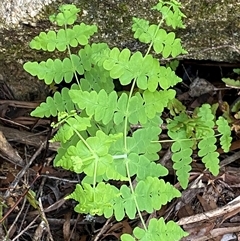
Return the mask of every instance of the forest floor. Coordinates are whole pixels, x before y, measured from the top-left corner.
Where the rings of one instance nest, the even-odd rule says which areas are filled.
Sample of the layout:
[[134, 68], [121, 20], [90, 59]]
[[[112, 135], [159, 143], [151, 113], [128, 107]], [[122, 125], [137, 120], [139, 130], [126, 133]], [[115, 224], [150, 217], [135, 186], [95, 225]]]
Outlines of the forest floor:
[[[47, 141], [52, 137], [52, 130], [50, 126], [52, 119], [39, 119], [33, 118], [28, 114], [40, 103], [19, 101], [14, 100], [6, 83], [0, 89], [0, 236], [0, 241], [4, 240], [21, 241], [25, 240], [82, 241], [118, 240], [122, 233], [131, 233], [132, 229], [139, 223], [138, 219], [133, 220], [125, 219], [118, 223], [113, 218], [95, 217], [78, 214], [74, 212], [75, 201], [65, 200], [64, 197], [72, 192], [81, 177], [72, 172], [53, 167], [53, 162], [58, 145]], [[193, 241], [214, 240], [219, 241], [240, 240], [240, 121], [231, 113], [233, 118], [232, 143], [230, 153], [225, 153], [220, 149], [216, 150], [220, 153], [220, 174], [216, 177], [212, 176], [198, 159], [193, 161], [188, 189], [182, 191], [172, 169], [170, 146], [164, 146], [160, 154], [161, 161], [169, 170], [169, 175], [166, 179], [182, 192], [182, 197], [168, 204], [149, 216], [163, 217], [167, 220], [175, 220], [191, 235], [183, 240]], [[219, 116], [224, 108], [232, 106], [239, 98], [240, 90], [233, 88], [227, 88], [222, 81], [222, 77], [230, 77], [237, 80], [237, 75], [233, 74], [233, 69], [240, 67], [240, 64], [217, 63], [206, 61], [198, 61], [184, 60], [180, 64], [176, 72], [184, 81], [176, 87], [178, 99], [184, 103], [188, 112], [205, 103], [213, 104], [219, 103]], [[149, 215], [145, 214], [144, 218], [148, 221]]]

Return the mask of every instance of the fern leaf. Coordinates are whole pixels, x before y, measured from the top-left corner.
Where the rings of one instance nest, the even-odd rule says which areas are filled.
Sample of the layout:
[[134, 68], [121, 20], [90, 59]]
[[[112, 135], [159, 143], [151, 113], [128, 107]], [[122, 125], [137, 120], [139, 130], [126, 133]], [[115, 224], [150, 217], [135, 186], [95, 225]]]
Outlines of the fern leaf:
[[220, 153], [216, 152], [216, 139], [214, 136], [212, 137], [205, 138], [199, 142], [198, 146], [200, 150], [198, 152], [199, 157], [202, 157], [202, 161], [212, 174], [216, 176], [219, 172], [219, 157], [218, 159], [219, 154]]
[[231, 129], [227, 121], [227, 120], [222, 117], [219, 117], [219, 118], [216, 123], [217, 123], [218, 127], [218, 130], [222, 135], [220, 139], [220, 143], [222, 148], [224, 151], [224, 152], [228, 152], [230, 148], [232, 140], [231, 133]]
[[[133, 153], [129, 154], [127, 159], [124, 161], [128, 163], [129, 173], [129, 174], [132, 178], [135, 174], [138, 180], [142, 180], [146, 178], [148, 176], [156, 177], [165, 176], [168, 174], [168, 170], [163, 166], [155, 163], [156, 162], [151, 162], [148, 158], [143, 155], [137, 155], [136, 153]], [[116, 160], [115, 163], [115, 169], [118, 170], [121, 175], [123, 174], [119, 165], [121, 165], [121, 164], [118, 160], [118, 164]], [[124, 172], [126, 173], [125, 169]]]
[[[176, 171], [177, 178], [183, 188], [186, 189], [188, 184], [189, 174], [191, 167], [192, 158], [191, 157], [192, 153], [192, 149], [194, 145], [194, 141], [190, 139], [186, 141], [186, 133], [184, 130], [181, 130], [175, 133], [170, 131], [169, 130], [168, 135], [175, 141], [172, 146], [171, 149], [173, 153], [172, 156], [172, 161], [174, 162], [173, 167]], [[181, 140], [184, 139], [185, 139], [185, 140]]]
[[73, 115], [75, 116], [67, 118], [63, 121], [65, 122], [63, 126], [60, 127], [60, 128], [52, 139], [51, 142], [59, 141], [62, 143], [64, 143], [69, 140], [74, 135], [76, 131], [80, 132], [84, 130], [87, 130], [88, 127], [91, 127], [91, 122], [90, 124], [91, 118], [92, 117], [82, 117], [77, 115]]
[[65, 198], [69, 199], [73, 199], [80, 203], [79, 204], [75, 206], [74, 210], [79, 213], [81, 213], [93, 215], [99, 215], [99, 216], [103, 215], [107, 218], [111, 217], [113, 214], [113, 208], [115, 200], [119, 195], [119, 190], [115, 187], [109, 184], [106, 184], [102, 182], [101, 182], [94, 188], [90, 185], [86, 183], [83, 183], [82, 186], [78, 184], [76, 186], [75, 191]]
[[123, 234], [121, 237], [121, 241], [133, 241], [137, 240], [142, 241], [157, 241], [162, 240], [173, 241], [180, 240], [180, 239], [189, 235], [188, 233], [183, 231], [180, 226], [177, 225], [174, 221], [170, 221], [166, 223], [165, 224], [164, 218], [161, 217], [160, 219], [152, 218], [149, 223], [147, 230], [137, 227], [133, 230], [134, 238], [131, 235], [127, 234]]
[[[159, 180], [157, 177], [147, 177], [147, 179], [139, 181], [135, 189], [135, 193], [139, 209], [142, 211], [147, 211], [147, 212], [152, 214], [153, 210], [157, 210], [161, 209], [162, 205], [165, 205], [174, 198], [176, 197], [180, 197], [181, 195], [182, 194], [169, 183], [164, 183], [166, 182], [162, 179]], [[120, 191], [122, 190], [121, 188]]]
[[58, 26], [68, 25], [72, 25], [76, 20], [77, 19], [77, 15], [80, 11], [81, 10], [74, 5], [72, 4], [64, 4], [59, 7], [59, 9], [60, 13], [51, 15], [49, 18], [51, 22], [57, 22]]
[[95, 90], [96, 92], [100, 92], [100, 90], [104, 89], [108, 94], [114, 90], [114, 84], [112, 79], [109, 75], [109, 72], [107, 71], [101, 66], [93, 65], [89, 70], [84, 73], [84, 78], [81, 78], [80, 83], [81, 81], [81, 86], [82, 90], [87, 91]]
[[75, 106], [70, 97], [69, 96], [69, 89], [67, 88], [63, 88], [61, 92], [55, 92], [54, 96], [52, 97], [47, 97], [46, 102], [42, 102], [35, 110], [31, 112], [31, 116], [40, 117], [40, 118], [44, 117], [48, 117], [53, 116], [53, 117], [57, 116], [58, 112], [69, 112], [73, 110], [75, 110]]
[[97, 121], [101, 121], [105, 125], [110, 122], [110, 121], [113, 117], [117, 103], [117, 95], [115, 91], [113, 91], [109, 94], [104, 90], [99, 91], [99, 94], [95, 91], [89, 91], [91, 92], [79, 90], [71, 90], [70, 89], [69, 94], [72, 100], [80, 109], [85, 110], [86, 108], [86, 112], [88, 116], [94, 115], [95, 120]]
[[199, 109], [197, 114], [200, 119], [205, 122], [205, 126], [207, 126], [207, 128], [205, 128], [205, 132], [201, 133], [203, 138], [198, 144], [198, 148], [199, 148], [198, 154], [201, 158], [202, 156], [202, 161], [205, 165], [210, 171], [213, 175], [217, 175], [219, 171], [219, 158], [218, 160], [219, 153], [215, 151], [217, 150], [216, 143], [217, 139], [215, 138], [215, 134], [213, 128], [215, 124], [214, 121], [215, 116], [214, 116], [212, 112], [211, 107], [209, 104], [203, 104]]
[[238, 89], [240, 88], [240, 81], [238, 80], [234, 80], [230, 78], [222, 78], [222, 80], [226, 85], [226, 86]]
[[68, 45], [72, 47], [75, 47], [79, 45], [77, 44], [83, 45], [87, 45], [90, 37], [91, 36], [96, 32], [97, 32], [97, 27], [94, 25], [87, 25], [83, 23], [79, 24], [81, 25], [74, 25], [72, 29], [61, 29], [56, 33], [57, 32], [51, 30], [46, 33], [42, 32], [37, 36], [30, 42], [30, 46], [32, 49], [41, 50], [52, 52], [56, 49], [59, 51], [64, 51], [66, 50]]
[[84, 71], [80, 58], [76, 55], [72, 55], [71, 58], [72, 59], [66, 58], [62, 61], [58, 59], [53, 60], [48, 58], [47, 62], [43, 61], [39, 63], [35, 62], [26, 62], [23, 67], [28, 72], [33, 76], [37, 76], [39, 80], [44, 80], [45, 83], [49, 85], [52, 84], [53, 81], [58, 84], [65, 80], [66, 83], [70, 83], [72, 80], [74, 73], [76, 72], [80, 75], [84, 73]]
[[[178, 55], [182, 53], [186, 53], [186, 52], [182, 47], [181, 42], [179, 38], [175, 38], [175, 33], [172, 32], [168, 33], [163, 29], [159, 29], [159, 26], [154, 24], [149, 26], [148, 27], [148, 22], [141, 19], [136, 18], [132, 18], [134, 22], [132, 30], [135, 32], [134, 37], [139, 39], [140, 41], [144, 43], [148, 43], [152, 42], [154, 51], [158, 54], [160, 53], [162, 54], [164, 58], [166, 58], [170, 56], [175, 57]], [[145, 24], [141, 27], [142, 22]]]
[[164, 2], [160, 1], [159, 3], [152, 8], [160, 12], [165, 20], [167, 25], [170, 26], [171, 26], [175, 29], [176, 28], [183, 28], [185, 27], [183, 23], [182, 18], [183, 18], [187, 17], [182, 13], [180, 8], [181, 6], [181, 4], [177, 1]]
[[[124, 109], [127, 103], [127, 96], [124, 92], [125, 97], [124, 102], [121, 102], [120, 100], [122, 96], [119, 98], [118, 107], [118, 111], [114, 114], [119, 117], [121, 121], [115, 123], [121, 123], [125, 114], [126, 115], [128, 116], [128, 120], [131, 124], [135, 124], [139, 123], [143, 126], [150, 122], [155, 118], [156, 118], [156, 114], [153, 118], [153, 116], [155, 112], [150, 112], [151, 108], [154, 108], [154, 103], [151, 102], [151, 99], [156, 99], [157, 102], [160, 98], [165, 98], [165, 101], [161, 100], [162, 105], [163, 103], [163, 107], [164, 109], [167, 101], [167, 106], [171, 101], [174, 94], [171, 89], [166, 91], [160, 91], [150, 92], [148, 91], [144, 92], [143, 96], [138, 92], [133, 96], [130, 98], [129, 103], [128, 113], [125, 113]], [[161, 103], [158, 103], [159, 109], [155, 108], [155, 111], [160, 114], [162, 113]], [[160, 124], [159, 122], [156, 126]]]
[[139, 40], [144, 43], [150, 43], [151, 41], [151, 37], [147, 32], [149, 28], [149, 21], [142, 19], [134, 17], [133, 18], [132, 30], [134, 33], [134, 38]]
[[144, 108], [145, 106], [145, 112], [148, 118], [150, 119], [154, 118], [157, 113], [162, 113], [164, 108], [166, 107], [169, 101], [175, 98], [175, 94], [176, 94], [175, 90], [169, 89], [170, 90], [157, 91], [153, 92], [147, 91], [149, 90], [144, 91], [143, 96], [145, 103]]
[[159, 86], [163, 89], [165, 90], [176, 85], [177, 83], [181, 82], [181, 78], [177, 77], [174, 71], [172, 71], [170, 67], [166, 67], [162, 66], [159, 65], [159, 61], [157, 59], [153, 59], [155, 60], [152, 63], [151, 68], [148, 68], [147, 77], [148, 75], [148, 80], [147, 87], [149, 91], [154, 92], [158, 87]]
[[[100, 176], [107, 172], [109, 165], [111, 168], [111, 163], [113, 162], [113, 158], [108, 152], [111, 144], [116, 141], [117, 138], [119, 138], [119, 134], [106, 136], [102, 131], [97, 131], [96, 136], [87, 138], [85, 143], [81, 140], [79, 140], [76, 145], [67, 147], [66, 154], [63, 158], [59, 158], [55, 164], [55, 165], [64, 167], [69, 170], [73, 170], [77, 173], [85, 172], [89, 177]], [[67, 165], [66, 162], [66, 158], [68, 158]]]

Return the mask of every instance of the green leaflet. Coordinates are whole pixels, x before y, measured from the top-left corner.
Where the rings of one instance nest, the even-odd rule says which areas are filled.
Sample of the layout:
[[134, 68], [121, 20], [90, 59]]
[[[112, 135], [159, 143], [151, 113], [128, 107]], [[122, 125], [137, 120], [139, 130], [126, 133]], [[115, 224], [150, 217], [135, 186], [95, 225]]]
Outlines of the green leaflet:
[[215, 144], [216, 143], [216, 139], [213, 135], [212, 137], [205, 138], [199, 142], [198, 147], [200, 150], [199, 149], [198, 154], [201, 158], [202, 156], [202, 161], [212, 174], [216, 176], [219, 172], [219, 158], [218, 160], [219, 153], [217, 152], [216, 151], [217, 148]]
[[222, 117], [219, 117], [219, 118], [216, 122], [218, 126], [218, 130], [222, 135], [220, 139], [220, 143], [224, 152], [228, 152], [230, 148], [232, 140], [231, 133], [231, 129], [227, 121], [227, 120]]
[[197, 114], [201, 119], [201, 120], [205, 122], [208, 127], [209, 128], [205, 130], [207, 131], [203, 133], [203, 139], [199, 142], [198, 147], [199, 149], [198, 154], [201, 158], [202, 156], [202, 161], [205, 165], [210, 171], [213, 175], [217, 175], [219, 172], [219, 158], [218, 160], [219, 153], [215, 151], [217, 150], [216, 144], [215, 144], [217, 140], [215, 136], [215, 134], [213, 128], [215, 124], [214, 121], [215, 116], [212, 113], [211, 107], [209, 104], [205, 104], [200, 107], [198, 112]]
[[[140, 209], [151, 213], [153, 209], [159, 209], [160, 205], [165, 205], [168, 201], [175, 197], [180, 197], [180, 192], [171, 185], [170, 184], [156, 178], [148, 177], [145, 181], [141, 181], [137, 184], [134, 196], [126, 185], [121, 186], [120, 190], [109, 184], [105, 184], [101, 182], [94, 188], [90, 185], [86, 183], [81, 185], [77, 185], [75, 191], [66, 198], [73, 198], [80, 203], [75, 207], [75, 211], [82, 213], [89, 213], [92, 215], [104, 215], [107, 219], [114, 213], [117, 220], [119, 221], [124, 218], [124, 214], [125, 212], [130, 219], [132, 219], [136, 216], [136, 210], [135, 197], [139, 200]], [[144, 194], [143, 190], [147, 190], [147, 194], [148, 195]]]
[[181, 195], [182, 194], [169, 183], [165, 183], [164, 180], [160, 179], [160, 180], [156, 177], [148, 177], [144, 180], [139, 181], [135, 189], [135, 194], [138, 201], [139, 209], [142, 211], [147, 211], [147, 212], [152, 214], [153, 210], [158, 210], [160, 209], [162, 205], [164, 205], [171, 200], [176, 197], [180, 197]]
[[[116, 141], [116, 139], [120, 138], [121, 134], [111, 135], [107, 136], [102, 131], [98, 131], [95, 137], [90, 137], [86, 139], [86, 141], [79, 140], [75, 145], [68, 146], [65, 152], [66, 154], [57, 161], [54, 165], [60, 166], [64, 166], [65, 169], [72, 170], [78, 173], [84, 172], [91, 177], [96, 176], [100, 176], [107, 172], [109, 166], [111, 169], [111, 164], [113, 161], [113, 157], [109, 153], [109, 149], [112, 143]], [[66, 158], [68, 161], [66, 166]]]
[[165, 108], [170, 100], [174, 99], [176, 93], [175, 90], [170, 89], [168, 90], [151, 92], [147, 90], [145, 92], [144, 90], [143, 96], [145, 103], [145, 112], [148, 118], [151, 119], [155, 117], [156, 113], [162, 113], [164, 108]]
[[149, 225], [147, 230], [141, 229], [143, 228], [136, 227], [133, 232], [135, 238], [128, 234], [123, 234], [121, 237], [121, 241], [133, 241], [137, 240], [142, 241], [150, 241], [148, 240], [155, 241], [166, 241], [166, 240], [170, 241], [174, 241], [179, 240], [183, 237], [189, 236], [188, 235], [188, 233], [184, 232], [177, 224], [172, 221], [165, 223], [164, 219], [161, 217], [160, 219], [156, 219], [154, 218], [150, 220]]
[[185, 129], [183, 127], [176, 131], [168, 131], [168, 135], [175, 141], [171, 147], [171, 149], [173, 153], [172, 157], [173, 163], [174, 161], [173, 167], [176, 171], [177, 178], [181, 185], [184, 189], [187, 188], [188, 183], [189, 173], [191, 169], [192, 158], [191, 156], [193, 151], [192, 150], [194, 144], [193, 140], [187, 138]]
[[63, 126], [62, 125], [56, 134], [51, 141], [52, 142], [59, 141], [62, 143], [64, 143], [69, 140], [74, 135], [76, 131], [80, 132], [84, 130], [87, 130], [88, 127], [91, 127], [91, 122], [90, 124], [91, 118], [92, 117], [81, 117], [77, 115], [73, 115], [75, 116], [67, 116], [67, 118], [63, 121], [65, 122]]
[[82, 186], [78, 184], [77, 183], [75, 191], [68, 196], [67, 199], [74, 199], [80, 203], [75, 207], [75, 211], [79, 213], [83, 213], [93, 215], [99, 215], [99, 216], [103, 215], [107, 218], [111, 217], [113, 213], [113, 207], [115, 203], [114, 203], [116, 198], [117, 200], [119, 195], [119, 190], [115, 187], [109, 184], [106, 184], [102, 182], [101, 182], [94, 188], [90, 185], [86, 183], [82, 184]]
[[96, 92], [100, 92], [100, 90], [104, 89], [108, 94], [114, 90], [114, 84], [112, 79], [109, 75], [109, 72], [105, 71], [101, 66], [94, 65], [96, 66], [91, 67], [89, 70], [84, 73], [84, 78], [80, 78], [82, 90], [87, 91], [95, 90]]
[[74, 73], [76, 72], [80, 75], [84, 73], [84, 70], [82, 65], [81, 60], [77, 55], [72, 55], [71, 58], [66, 58], [62, 61], [59, 59], [54, 59], [56, 60], [49, 59], [45, 62], [46, 61], [43, 61], [39, 63], [35, 62], [28, 62], [24, 64], [23, 68], [33, 76], [37, 76], [40, 80], [44, 80], [45, 83], [49, 85], [53, 83], [53, 82], [58, 84], [62, 82], [63, 80], [67, 83], [69, 83], [72, 81]]
[[174, 29], [178, 27], [179, 28], [183, 28], [185, 27], [182, 21], [182, 18], [187, 17], [181, 12], [180, 7], [181, 9], [181, 5], [178, 1], [172, 0], [167, 2], [162, 1], [158, 1], [160, 2], [155, 6], [152, 9], [158, 10], [162, 14], [166, 21], [166, 23], [168, 26], [172, 26]]
[[58, 26], [68, 25], [72, 25], [77, 19], [77, 15], [80, 11], [81, 10], [74, 5], [70, 4], [66, 4], [59, 6], [59, 12], [58, 14], [54, 14], [49, 17], [50, 21], [53, 22], [57, 21]]
[[47, 97], [46, 102], [42, 102], [35, 110], [31, 112], [31, 116], [42, 117], [44, 117], [57, 116], [58, 112], [66, 112], [64, 111], [70, 112], [73, 110], [75, 110], [75, 106], [72, 100], [69, 96], [69, 89], [65, 88], [63, 88], [61, 92], [56, 92], [53, 97]]
[[109, 122], [113, 117], [114, 113], [117, 103], [117, 95], [115, 91], [113, 91], [109, 94], [107, 94], [105, 90], [102, 89], [98, 94], [96, 91], [87, 92], [89, 91], [75, 90], [71, 90], [70, 89], [69, 94], [72, 100], [79, 108], [83, 110], [86, 109], [86, 112], [88, 116], [94, 115], [95, 120], [98, 121], [102, 121], [104, 125], [105, 124], [109, 123]]
[[181, 40], [177, 38], [175, 38], [175, 33], [173, 32], [168, 33], [163, 29], [159, 29], [159, 26], [155, 25], [155, 24], [148, 26], [148, 22], [141, 19], [136, 18], [132, 18], [134, 23], [132, 29], [135, 32], [134, 37], [139, 39], [140, 41], [144, 43], [148, 43], [152, 42], [154, 51], [158, 54], [161, 53], [164, 58], [168, 58], [170, 56], [175, 57], [182, 53], [186, 53], [186, 51], [182, 48], [181, 44]]
[[88, 39], [97, 31], [97, 27], [94, 25], [86, 25], [83, 23], [79, 24], [81, 25], [76, 25], [71, 29], [60, 29], [57, 33], [51, 29], [48, 33], [42, 32], [30, 42], [30, 47], [37, 50], [42, 50], [51, 52], [55, 50], [56, 49], [59, 51], [65, 51], [68, 45], [72, 47], [75, 47], [79, 45], [77, 44], [84, 45], [88, 44]]
[[222, 78], [222, 81], [225, 82], [226, 86], [239, 89], [240, 87], [240, 81], [238, 80], [234, 80], [230, 78]]

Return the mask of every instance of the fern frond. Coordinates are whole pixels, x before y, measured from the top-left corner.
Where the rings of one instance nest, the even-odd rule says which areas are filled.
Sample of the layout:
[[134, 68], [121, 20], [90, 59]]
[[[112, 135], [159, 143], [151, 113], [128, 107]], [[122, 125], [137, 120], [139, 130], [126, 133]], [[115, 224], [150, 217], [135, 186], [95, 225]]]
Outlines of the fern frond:
[[145, 102], [144, 106], [145, 108], [145, 112], [148, 118], [150, 119], [154, 118], [157, 113], [162, 113], [165, 107], [167, 107], [168, 102], [173, 99], [175, 98], [175, 94], [176, 94], [175, 90], [171, 89], [167, 90], [151, 92], [147, 90], [143, 92], [143, 97]]
[[180, 54], [182, 53], [186, 53], [186, 51], [182, 48], [181, 41], [180, 39], [175, 37], [175, 33], [173, 32], [168, 33], [163, 29], [159, 29], [159, 25], [152, 24], [148, 28], [146, 22], [145, 25], [141, 26], [142, 22], [142, 19], [137, 18], [133, 18], [133, 25], [132, 30], [135, 32], [134, 37], [140, 40], [141, 42], [146, 43], [153, 43], [153, 47], [154, 51], [158, 54], [161, 53], [164, 58], [168, 58], [170, 56], [175, 57]]
[[49, 18], [49, 19], [51, 22], [55, 22], [59, 25], [57, 26], [70, 25], [71, 25], [76, 21], [77, 17], [77, 15], [80, 11], [81, 10], [74, 5], [72, 4], [64, 4], [60, 6], [59, 5], [59, 9], [60, 13], [51, 15]]
[[[95, 215], [99, 215], [99, 216], [103, 215], [107, 218], [111, 217], [113, 214], [113, 206], [115, 205], [115, 201], [118, 197], [120, 194], [119, 190], [114, 186], [109, 184], [106, 184], [102, 182], [100, 182], [94, 189], [90, 184], [84, 183], [81, 185], [77, 184], [74, 192], [67, 196], [67, 199], [73, 199], [80, 203], [79, 204], [75, 206], [74, 210], [79, 213], [89, 214], [94, 216]], [[118, 218], [115, 219], [119, 220]]]
[[108, 94], [114, 90], [114, 84], [112, 79], [109, 74], [109, 72], [105, 70], [102, 66], [94, 65], [89, 70], [84, 73], [84, 78], [82, 78], [80, 79], [81, 85], [82, 90], [87, 91], [95, 90], [96, 92], [100, 92], [100, 90], [104, 89]]
[[160, 210], [163, 205], [165, 205], [174, 198], [182, 196], [181, 195], [181, 194], [174, 186], [167, 182], [167, 184], [163, 179], [159, 179], [156, 177], [148, 177], [144, 180], [140, 180], [135, 189], [135, 193], [138, 205], [140, 211], [147, 211], [148, 213], [152, 213], [154, 209], [155, 210]]
[[32, 49], [41, 50], [52, 52], [56, 49], [62, 52], [66, 50], [68, 45], [72, 47], [76, 47], [80, 44], [81, 45], [87, 45], [90, 37], [96, 32], [97, 32], [97, 27], [94, 25], [87, 25], [83, 23], [79, 24], [81, 25], [74, 25], [72, 29], [68, 28], [69, 29], [61, 29], [57, 32], [51, 30], [46, 33], [42, 32], [37, 36], [30, 42], [30, 46]]
[[66, 58], [62, 61], [59, 59], [54, 59], [56, 60], [49, 59], [45, 62], [46, 61], [39, 62], [41, 63], [35, 62], [26, 62], [23, 67], [29, 73], [33, 76], [37, 76], [39, 80], [44, 80], [45, 83], [49, 85], [53, 82], [58, 84], [62, 82], [63, 80], [67, 83], [70, 83], [72, 80], [75, 72], [76, 72], [81, 75], [84, 73], [83, 65], [82, 64], [81, 60], [78, 56], [73, 54], [70, 60], [70, 58]]
[[205, 128], [205, 132], [202, 133], [202, 138], [203, 138], [198, 144], [199, 152], [198, 150], [198, 154], [201, 158], [202, 156], [202, 161], [205, 165], [210, 171], [213, 175], [217, 175], [219, 171], [219, 158], [218, 160], [219, 153], [215, 151], [217, 150], [216, 144], [217, 138], [216, 140], [215, 134], [213, 128], [215, 124], [214, 121], [215, 117], [212, 113], [211, 106], [208, 104], [203, 104], [199, 109], [197, 115], [202, 119], [200, 120], [204, 121], [207, 128]]
[[135, 240], [142, 241], [150, 241], [148, 240], [154, 241], [165, 240], [170, 241], [174, 241], [179, 240], [183, 237], [189, 236], [188, 235], [188, 233], [183, 231], [180, 226], [178, 226], [175, 222], [171, 221], [165, 223], [163, 216], [160, 219], [152, 218], [149, 223], [147, 230], [137, 227], [133, 230], [134, 237], [128, 234], [123, 234], [121, 237], [121, 241], [137, 241]]
[[116, 108], [117, 102], [117, 94], [114, 90], [109, 94], [104, 90], [103, 89], [97, 93], [96, 91], [92, 91], [88, 92], [89, 91], [75, 90], [71, 90], [70, 89], [69, 94], [72, 100], [80, 109], [85, 110], [86, 110], [87, 115], [90, 116], [94, 115], [95, 120], [98, 121], [102, 121], [103, 124], [108, 124], [113, 117]]
[[177, 28], [185, 28], [182, 19], [186, 17], [180, 9], [181, 5], [178, 1], [172, 0], [167, 2], [159, 1], [160, 2], [151, 9], [153, 9], [157, 10], [163, 15], [163, 19], [165, 19], [166, 23], [168, 26], [172, 26], [174, 29]]
[[220, 118], [216, 121], [216, 123], [218, 126], [218, 130], [221, 135], [222, 133], [222, 136], [220, 138], [220, 142], [221, 146], [224, 151], [224, 152], [228, 152], [230, 148], [232, 140], [231, 133], [231, 129], [227, 121], [227, 120], [222, 117], [218, 117]]
[[212, 174], [216, 176], [219, 172], [219, 153], [215, 151], [217, 150], [216, 143], [217, 139], [213, 136], [211, 137], [207, 137], [200, 141], [198, 145], [198, 147], [200, 150], [198, 152], [199, 157], [202, 157], [202, 161]]
[[65, 159], [59, 159], [55, 164], [58, 166], [63, 166], [68, 169], [73, 170], [77, 173], [83, 172], [89, 176], [92, 177], [100, 176], [106, 173], [106, 172], [113, 161], [113, 157], [109, 153], [109, 149], [112, 143], [116, 141], [121, 135], [117, 134], [115, 135], [111, 135], [107, 136], [101, 131], [97, 131], [96, 136], [87, 138], [86, 141], [79, 140], [75, 146], [69, 146], [67, 150], [66, 150], [68, 158], [69, 158], [68, 163], [68, 167], [66, 167]]
[[187, 138], [185, 129], [183, 128], [182, 128], [176, 132], [170, 131], [169, 129], [168, 134], [175, 141], [171, 147], [172, 153], [173, 151], [172, 158], [173, 163], [174, 161], [173, 167], [176, 172], [177, 178], [181, 185], [184, 189], [187, 188], [189, 176], [191, 175], [189, 173], [191, 169], [192, 158], [191, 156], [193, 151], [192, 151], [194, 144], [195, 144], [193, 140]]
[[143, 92], [143, 96], [139, 93], [138, 93], [130, 98], [128, 112], [126, 113], [128, 102], [128, 96], [126, 93], [122, 93], [118, 100], [117, 105], [116, 111], [114, 114], [114, 123], [118, 125], [122, 123], [125, 117], [128, 116], [128, 120], [131, 124], [135, 124], [139, 122], [144, 125], [148, 121], [155, 118], [157, 114], [161, 114], [167, 105], [170, 100], [174, 99], [175, 95], [175, 90], [170, 89], [168, 90], [164, 90], [151, 92], [147, 90]]
[[92, 117], [82, 117], [76, 114], [76, 115], [70, 117], [66, 117], [62, 122], [65, 122], [60, 128], [51, 140], [51, 142], [54, 142], [59, 141], [62, 143], [64, 143], [69, 140], [74, 135], [76, 131], [80, 132], [86, 130], [87, 130], [88, 127], [91, 127], [91, 122], [90, 124], [91, 118]]
[[76, 108], [74, 104], [69, 95], [69, 89], [64, 87], [61, 91], [61, 93], [59, 92], [55, 92], [53, 97], [47, 97], [46, 102], [42, 102], [35, 110], [31, 112], [31, 116], [40, 117], [40, 118], [44, 117], [48, 117], [53, 116], [53, 117], [57, 116], [58, 112], [66, 112], [71, 113], [69, 112], [76, 109]]

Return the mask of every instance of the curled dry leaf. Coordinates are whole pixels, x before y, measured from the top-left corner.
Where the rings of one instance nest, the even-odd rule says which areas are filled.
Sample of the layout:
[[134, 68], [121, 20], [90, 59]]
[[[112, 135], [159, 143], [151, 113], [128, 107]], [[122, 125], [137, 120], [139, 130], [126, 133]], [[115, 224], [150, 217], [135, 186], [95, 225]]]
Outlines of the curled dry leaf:
[[0, 132], [0, 153], [4, 154], [2, 155], [8, 158], [13, 164], [21, 166], [24, 166], [25, 164], [23, 160], [15, 149], [10, 145], [1, 131]]

